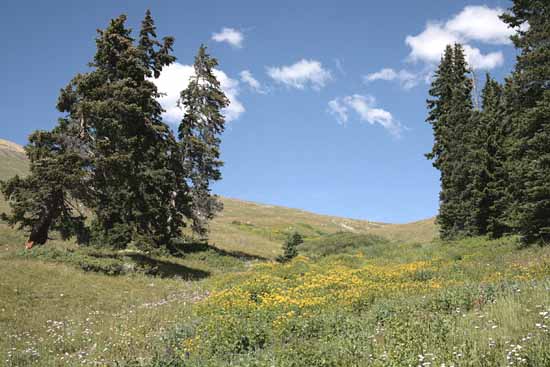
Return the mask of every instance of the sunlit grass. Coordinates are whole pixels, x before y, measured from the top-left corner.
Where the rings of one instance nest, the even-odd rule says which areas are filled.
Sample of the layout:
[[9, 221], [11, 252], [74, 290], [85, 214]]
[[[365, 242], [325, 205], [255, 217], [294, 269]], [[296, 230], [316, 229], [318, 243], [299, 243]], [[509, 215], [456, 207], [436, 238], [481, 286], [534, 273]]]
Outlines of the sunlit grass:
[[193, 307], [200, 322], [181, 342], [178, 353], [187, 365], [208, 366], [231, 364], [243, 366], [267, 365], [276, 360], [280, 366], [352, 366], [360, 365], [390, 366], [452, 366], [549, 365], [550, 353], [546, 346], [550, 339], [550, 250], [546, 248], [519, 249], [514, 238], [494, 241], [478, 238], [448, 243], [433, 243], [421, 245], [376, 243], [365, 243], [364, 247], [335, 249], [333, 254], [312, 260], [302, 255], [288, 264], [264, 263], [253, 266], [251, 270], [212, 280], [213, 293]]

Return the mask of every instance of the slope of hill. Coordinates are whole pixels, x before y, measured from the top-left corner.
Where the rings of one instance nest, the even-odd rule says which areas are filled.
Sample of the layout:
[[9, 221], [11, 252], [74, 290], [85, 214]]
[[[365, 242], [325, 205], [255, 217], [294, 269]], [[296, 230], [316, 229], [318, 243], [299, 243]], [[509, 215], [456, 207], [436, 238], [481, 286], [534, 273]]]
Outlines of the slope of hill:
[[24, 149], [20, 146], [14, 143], [1, 139], [0, 140], [0, 178], [5, 178], [13, 176], [17, 174], [25, 174], [27, 171], [27, 162]]
[[[339, 232], [350, 232], [360, 234], [368, 233], [382, 236], [390, 239], [411, 242], [427, 242], [436, 237], [437, 233], [433, 219], [428, 219], [421, 221], [405, 224], [390, 224], [315, 214], [306, 211], [278, 206], [267, 205], [229, 198], [222, 198], [224, 209], [216, 219], [211, 223], [210, 232], [210, 242], [221, 249], [241, 252], [271, 258], [278, 254], [283, 240], [287, 232], [294, 229], [300, 231], [306, 238], [314, 238], [327, 234]], [[0, 179], [4, 179], [17, 174], [24, 174], [28, 171], [26, 158], [22, 147], [14, 143], [0, 139]], [[6, 202], [0, 197], [0, 210], [6, 210]]]

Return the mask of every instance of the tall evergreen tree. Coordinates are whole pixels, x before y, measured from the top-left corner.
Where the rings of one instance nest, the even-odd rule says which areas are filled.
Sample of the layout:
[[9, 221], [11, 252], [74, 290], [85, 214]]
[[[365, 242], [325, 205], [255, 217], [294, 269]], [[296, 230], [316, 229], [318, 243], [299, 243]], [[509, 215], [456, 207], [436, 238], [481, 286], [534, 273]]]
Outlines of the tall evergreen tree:
[[428, 159], [432, 159], [434, 167], [440, 170], [441, 176], [440, 207], [437, 219], [443, 239], [466, 234], [474, 230], [469, 220], [468, 212], [472, 204], [471, 190], [468, 190], [470, 170], [467, 163], [469, 141], [471, 134], [473, 105], [472, 104], [472, 82], [468, 75], [468, 69], [462, 46], [458, 44], [454, 46], [447, 45], [440, 64], [435, 74], [430, 91], [432, 98], [427, 101], [429, 112], [427, 120], [432, 126], [434, 133], [434, 145], [431, 152], [426, 155]]
[[17, 178], [3, 185], [3, 191], [11, 200], [13, 213], [9, 220], [12, 224], [19, 223], [31, 229], [31, 240], [40, 243], [46, 242], [48, 230], [61, 229], [68, 233], [70, 228], [82, 227], [83, 219], [71, 214], [70, 205], [75, 199], [93, 212], [92, 239], [97, 244], [124, 247], [133, 241], [137, 246], [159, 247], [168, 245], [171, 239], [180, 235], [185, 219], [191, 217], [188, 190], [181, 149], [171, 129], [161, 119], [162, 109], [158, 101], [159, 93], [151, 78], [159, 77], [161, 69], [175, 60], [171, 53], [173, 38], [167, 37], [161, 42], [156, 39], [156, 30], [151, 14], [147, 12], [141, 28], [139, 42], [135, 42], [125, 25], [126, 19], [124, 15], [112, 20], [106, 30], [99, 30], [96, 41], [97, 51], [91, 64], [92, 71], [78, 75], [60, 92], [57, 109], [66, 114], [52, 132], [39, 132], [34, 135], [27, 149], [31, 164], [31, 175], [25, 180]]
[[508, 147], [510, 135], [509, 127], [506, 123], [503, 87], [487, 73], [485, 86], [482, 91], [482, 109], [478, 129], [479, 133], [476, 146], [481, 147], [480, 161], [481, 175], [476, 181], [478, 192], [482, 193], [478, 206], [478, 211], [481, 215], [485, 229], [482, 234], [486, 233], [495, 239], [511, 231], [508, 220], [509, 208], [508, 188], [509, 184], [507, 163], [509, 154]]
[[433, 160], [433, 166], [440, 171], [440, 176], [441, 188], [439, 197], [440, 201], [439, 213], [437, 219], [442, 237], [447, 238], [452, 235], [453, 219], [448, 213], [447, 208], [451, 199], [449, 196], [449, 178], [450, 174], [449, 163], [449, 151], [450, 139], [449, 132], [451, 127], [451, 123], [448, 118], [448, 111], [452, 95], [453, 49], [449, 44], [445, 50], [438, 68], [435, 73], [429, 93], [432, 98], [427, 100], [427, 104], [429, 111], [427, 120], [432, 126], [434, 137], [434, 144], [430, 153], [426, 154], [427, 158]]
[[218, 64], [217, 60], [206, 53], [206, 47], [201, 45], [194, 63], [194, 74], [190, 79], [188, 87], [181, 92], [180, 104], [186, 110], [178, 129], [183, 159], [183, 165], [190, 191], [191, 201], [192, 228], [199, 234], [206, 234], [206, 222], [213, 217], [217, 211], [221, 210], [221, 205], [216, 196], [211, 194], [210, 183], [221, 179], [220, 167], [224, 164], [220, 159], [220, 134], [224, 131], [225, 119], [221, 110], [229, 105], [229, 100], [222, 91], [220, 83], [213, 73], [214, 69]]
[[451, 127], [449, 131], [450, 141], [449, 148], [450, 186], [449, 190], [451, 199], [449, 210], [454, 222], [454, 235], [474, 235], [479, 233], [476, 220], [472, 220], [472, 209], [476, 206], [474, 188], [472, 184], [472, 171], [475, 163], [473, 141], [475, 134], [476, 119], [473, 113], [473, 101], [472, 97], [473, 83], [470, 77], [470, 68], [467, 63], [463, 47], [459, 44], [455, 44], [453, 48], [453, 82], [451, 103], [448, 112], [448, 118], [451, 123]]
[[139, 42], [135, 45], [130, 30], [125, 27], [126, 19], [124, 15], [114, 19], [104, 31], [98, 31], [96, 56], [91, 64], [94, 70], [84, 75], [77, 76], [62, 93], [59, 104], [60, 111], [68, 113], [67, 121], [71, 122], [80, 121], [82, 138], [88, 145], [93, 167], [89, 184], [93, 194], [88, 205], [94, 212], [93, 234], [95, 242], [123, 248], [130, 242], [155, 247], [166, 245], [170, 238], [179, 235], [179, 229], [183, 223], [184, 189], [178, 182], [183, 180], [177, 143], [170, 129], [161, 119], [162, 108], [157, 100], [159, 93], [151, 78], [158, 77], [163, 67], [170, 64], [175, 58], [169, 54], [174, 40], [168, 36], [162, 43], [156, 40], [156, 31], [151, 15], [148, 11], [142, 24]]
[[514, 112], [510, 121], [512, 125], [514, 142], [511, 157], [512, 161], [510, 173], [510, 189], [515, 208], [512, 218], [525, 243], [550, 243], [550, 3], [545, 0], [514, 0], [510, 13], [502, 15], [502, 19], [511, 27], [517, 30], [517, 34], [511, 38], [520, 51], [507, 93], [507, 103]]

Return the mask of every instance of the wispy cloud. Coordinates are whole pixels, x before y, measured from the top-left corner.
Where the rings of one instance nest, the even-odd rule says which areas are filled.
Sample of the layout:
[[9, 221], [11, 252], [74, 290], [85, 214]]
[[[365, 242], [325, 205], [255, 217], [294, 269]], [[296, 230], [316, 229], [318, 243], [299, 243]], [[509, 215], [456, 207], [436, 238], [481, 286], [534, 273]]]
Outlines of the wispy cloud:
[[[159, 78], [151, 80], [157, 85], [158, 91], [165, 94], [159, 100], [162, 106], [165, 110], [163, 117], [169, 122], [175, 124], [179, 123], [183, 117], [184, 111], [177, 104], [181, 91], [187, 87], [189, 82], [190, 77], [194, 75], [194, 69], [192, 65], [186, 65], [178, 63], [174, 63], [169, 66], [164, 68]], [[239, 92], [239, 81], [231, 78], [227, 74], [221, 70], [215, 69], [214, 74], [220, 82], [222, 89], [230, 101], [230, 105], [223, 111], [225, 117], [228, 122], [238, 119], [245, 111], [244, 106], [238, 98]]]
[[376, 101], [374, 97], [367, 95], [353, 94], [353, 95], [332, 99], [328, 104], [328, 111], [333, 115], [340, 124], [344, 124], [349, 120], [349, 111], [354, 111], [361, 121], [367, 122], [372, 125], [379, 124], [393, 136], [397, 138], [401, 137], [404, 128], [393, 116], [391, 113], [383, 109], [376, 107]]
[[243, 46], [244, 36], [242, 32], [233, 28], [223, 28], [220, 32], [212, 34], [212, 40], [219, 42], [225, 42], [236, 48], [242, 48]]
[[240, 78], [243, 83], [247, 84], [250, 89], [258, 93], [264, 94], [267, 92], [266, 91], [258, 80], [253, 77], [252, 73], [248, 70], [244, 70], [240, 72]]
[[337, 98], [337, 99], [330, 100], [328, 104], [329, 108], [329, 112], [333, 115], [334, 115], [339, 124], [345, 124], [348, 120], [348, 110], [347, 106], [344, 105], [341, 100]]
[[303, 59], [289, 66], [273, 67], [269, 67], [267, 70], [268, 75], [275, 81], [297, 89], [303, 89], [310, 85], [313, 89], [318, 90], [325, 86], [325, 85], [332, 77], [330, 71], [323, 68], [321, 62], [314, 60], [309, 60]]
[[342, 75], [346, 75], [346, 73], [344, 69], [343, 62], [340, 58], [335, 58], [335, 62], [336, 68]]
[[365, 83], [373, 82], [379, 80], [388, 81], [392, 81], [397, 80], [401, 85], [404, 89], [410, 89], [416, 86], [424, 78], [420, 73], [416, 73], [409, 71], [405, 70], [401, 70], [397, 71], [391, 68], [384, 68], [377, 72], [371, 73], [364, 76], [363, 79]]

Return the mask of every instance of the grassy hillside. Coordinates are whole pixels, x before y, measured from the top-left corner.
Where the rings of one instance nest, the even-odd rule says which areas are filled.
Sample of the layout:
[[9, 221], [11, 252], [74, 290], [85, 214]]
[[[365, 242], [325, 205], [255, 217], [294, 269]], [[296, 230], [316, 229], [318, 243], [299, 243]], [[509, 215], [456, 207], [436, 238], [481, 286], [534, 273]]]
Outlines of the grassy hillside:
[[[16, 144], [5, 140], [0, 139], [0, 179], [5, 179], [17, 175], [25, 175], [28, 170], [27, 160], [23, 148]], [[0, 195], [0, 212], [5, 211], [7, 207], [2, 195]]]
[[[300, 231], [307, 240], [338, 232], [367, 233], [378, 235], [395, 240], [413, 242], [428, 242], [437, 236], [436, 227], [432, 219], [405, 224], [388, 224], [330, 216], [320, 215], [296, 209], [274, 206], [227, 198], [222, 198], [224, 210], [210, 225], [210, 242], [217, 247], [231, 251], [238, 251], [268, 258], [273, 258], [278, 255], [285, 234], [294, 229]], [[0, 139], [0, 179], [27, 173], [27, 162], [22, 148], [16, 144]], [[6, 210], [6, 204], [0, 196], [0, 210]]]

